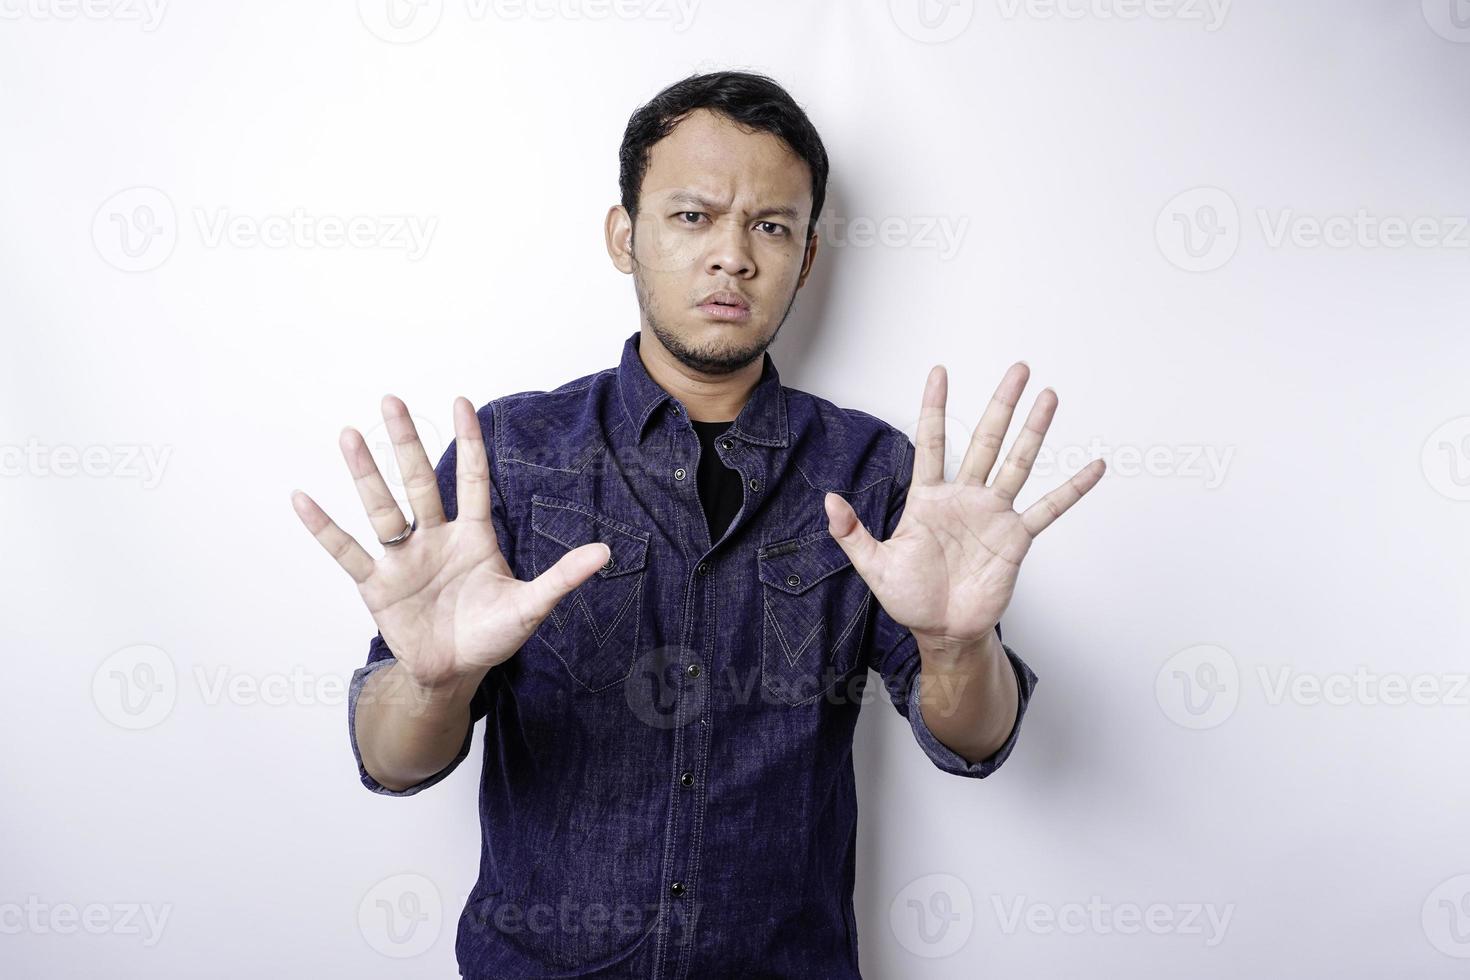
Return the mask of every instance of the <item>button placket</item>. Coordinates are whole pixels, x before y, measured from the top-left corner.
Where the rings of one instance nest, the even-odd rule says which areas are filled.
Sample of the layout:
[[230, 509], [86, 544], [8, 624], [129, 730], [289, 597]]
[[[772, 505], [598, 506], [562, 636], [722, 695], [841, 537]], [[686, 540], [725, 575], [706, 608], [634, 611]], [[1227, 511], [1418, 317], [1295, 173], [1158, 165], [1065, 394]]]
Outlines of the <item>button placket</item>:
[[[703, 802], [696, 794], [700, 789], [696, 774], [708, 762], [711, 698], [702, 676], [704, 672], [700, 660], [705, 643], [698, 639], [710, 625], [702, 621], [693, 631], [691, 647], [682, 670], [685, 680], [676, 693], [680, 703], [679, 716], [688, 718], [688, 711], [698, 715], [699, 725], [676, 725], [673, 764], [674, 778], [680, 788], [671, 815], [676, 836], [668, 853], [675, 860], [666, 866], [669, 877], [667, 887], [671, 901], [689, 901], [700, 863], [695, 842], [700, 840]], [[700, 559], [696, 562], [686, 586], [691, 592], [691, 607], [702, 608], [707, 597], [701, 593], [701, 587], [712, 587], [713, 560]], [[682, 946], [692, 940], [687, 935], [683, 940], [660, 944], [659, 957], [671, 956], [676, 969], [688, 952]]]

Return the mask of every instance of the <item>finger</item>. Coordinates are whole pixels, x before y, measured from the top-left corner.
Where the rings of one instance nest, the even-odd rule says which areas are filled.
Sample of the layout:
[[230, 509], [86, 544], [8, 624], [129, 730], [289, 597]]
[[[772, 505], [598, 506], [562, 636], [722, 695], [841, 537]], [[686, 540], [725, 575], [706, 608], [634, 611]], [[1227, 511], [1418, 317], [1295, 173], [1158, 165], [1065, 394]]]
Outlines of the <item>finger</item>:
[[565, 595], [588, 579], [602, 567], [611, 555], [611, 549], [598, 541], [571, 549], [549, 568], [527, 583], [528, 603], [537, 624], [546, 618]]
[[921, 401], [921, 409], [915, 437], [915, 456], [911, 484], [940, 484], [944, 479], [945, 421], [945, 406], [947, 394], [947, 373], [942, 365], [937, 365], [929, 372]]
[[453, 411], [456, 441], [457, 519], [466, 519], [490, 523], [491, 514], [490, 481], [484, 436], [476, 413], [468, 399], [460, 397], [455, 400]]
[[349, 427], [343, 430], [339, 438], [339, 445], [377, 539], [381, 541], [389, 540], [402, 532], [407, 522], [386, 484], [361, 434]]
[[992, 486], [998, 497], [1009, 503], [1014, 500], [1029, 476], [1047, 431], [1053, 419], [1058, 400], [1054, 390], [1049, 387], [1042, 390], [1035, 401], [1021, 431], [1013, 442]]
[[382, 401], [382, 411], [417, 527], [429, 527], [444, 524], [445, 518], [435, 472], [424, 450], [416, 429], [405, 404], [395, 396], [385, 395]]
[[865, 527], [848, 501], [839, 494], [829, 491], [824, 498], [824, 503], [829, 519], [829, 531], [852, 561], [854, 569], [865, 582], [871, 581], [869, 575], [875, 568], [880, 544]]
[[956, 477], [956, 482], [983, 485], [987, 483], [1010, 423], [1014, 409], [1029, 378], [1029, 366], [1021, 360], [1010, 366], [995, 390], [972, 437]]
[[323, 547], [359, 585], [370, 576], [376, 563], [353, 537], [340, 529], [310, 497], [300, 490], [295, 490], [292, 495], [293, 508], [303, 523]]
[[1026, 510], [1021, 516], [1022, 523], [1033, 537], [1037, 535], [1065, 512], [1096, 484], [1105, 471], [1106, 465], [1102, 459], [1095, 459], [1061, 486], [1046, 495]]

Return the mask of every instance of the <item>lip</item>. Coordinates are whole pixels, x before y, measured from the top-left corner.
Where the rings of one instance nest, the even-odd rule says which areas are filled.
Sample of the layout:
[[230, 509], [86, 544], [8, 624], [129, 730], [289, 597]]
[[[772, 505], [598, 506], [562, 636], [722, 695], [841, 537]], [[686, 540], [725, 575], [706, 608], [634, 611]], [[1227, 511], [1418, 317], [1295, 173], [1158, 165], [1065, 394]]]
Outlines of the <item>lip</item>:
[[728, 321], [738, 321], [748, 319], [750, 315], [749, 303], [742, 296], [730, 291], [717, 291], [704, 297], [696, 308], [712, 318]]
[[750, 312], [747, 307], [722, 305], [713, 303], [697, 306], [700, 311], [713, 318], [728, 321], [742, 321], [749, 318]]

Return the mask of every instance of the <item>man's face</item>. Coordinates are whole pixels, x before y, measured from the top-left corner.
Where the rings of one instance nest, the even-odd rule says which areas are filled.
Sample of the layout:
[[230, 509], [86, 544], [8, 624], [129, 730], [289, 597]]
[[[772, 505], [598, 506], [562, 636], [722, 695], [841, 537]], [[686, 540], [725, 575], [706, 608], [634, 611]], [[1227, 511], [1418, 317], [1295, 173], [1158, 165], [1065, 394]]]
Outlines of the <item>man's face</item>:
[[759, 358], [774, 339], [808, 273], [818, 242], [804, 239], [812, 204], [810, 168], [777, 137], [768, 133], [747, 133], [719, 113], [696, 109], [651, 149], [629, 252], [626, 214], [619, 206], [609, 217], [609, 246], [620, 269], [632, 273], [643, 321], [668, 351], [685, 366], [711, 375], [733, 372]]

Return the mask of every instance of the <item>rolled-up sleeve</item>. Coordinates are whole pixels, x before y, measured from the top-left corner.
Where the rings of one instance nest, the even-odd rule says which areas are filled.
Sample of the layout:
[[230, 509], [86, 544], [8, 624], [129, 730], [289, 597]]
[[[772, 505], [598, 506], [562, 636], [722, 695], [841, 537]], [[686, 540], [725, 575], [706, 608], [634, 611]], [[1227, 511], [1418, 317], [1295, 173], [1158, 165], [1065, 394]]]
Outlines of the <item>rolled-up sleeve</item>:
[[[925, 722], [920, 706], [921, 660], [916, 640], [910, 630], [897, 623], [879, 605], [868, 649], [868, 665], [879, 673], [892, 705], [909, 723], [918, 744], [935, 766], [944, 772], [974, 778], [984, 778], [1000, 767], [1013, 751], [1038, 677], [1013, 649], [1004, 643], [1000, 623], [995, 624], [997, 635], [1017, 680], [1018, 702], [1015, 722], [1006, 741], [987, 758], [970, 762], [939, 740]], [[897, 433], [902, 442], [896, 453], [898, 459], [887, 518], [878, 539], [887, 541], [900, 520], [912, 472], [915, 445], [904, 434]]]
[[[411, 796], [437, 783], [454, 771], [469, 753], [475, 724], [489, 713], [491, 689], [498, 678], [498, 668], [489, 671], [472, 696], [470, 704], [470, 720], [464, 741], [454, 758], [440, 771], [413, 785], [400, 790], [387, 789], [368, 773], [363, 762], [356, 729], [357, 708], [363, 687], [373, 674], [397, 662], [380, 631], [370, 640], [367, 662], [352, 673], [347, 692], [349, 740], [361, 782], [371, 791], [386, 796]], [[492, 478], [492, 522], [499, 546], [510, 563], [512, 542], [507, 524], [504, 504], [497, 483], [492, 401], [477, 412], [485, 440]], [[453, 521], [457, 514], [456, 471], [456, 444], [451, 442], [435, 469], [446, 520]]]
[[370, 775], [364, 766], [356, 735], [356, 712], [362, 688], [373, 673], [387, 668], [396, 662], [380, 633], [370, 641], [370, 652], [367, 664], [355, 670], [350, 681], [348, 696], [348, 718], [349, 738], [361, 781], [372, 792], [390, 796], [411, 796], [439, 782], [455, 770], [468, 754], [472, 743], [474, 725], [487, 714], [486, 683], [482, 682], [472, 696], [470, 710], [471, 718], [464, 741], [454, 758], [440, 771], [415, 784], [400, 790], [392, 790], [385, 787]]

